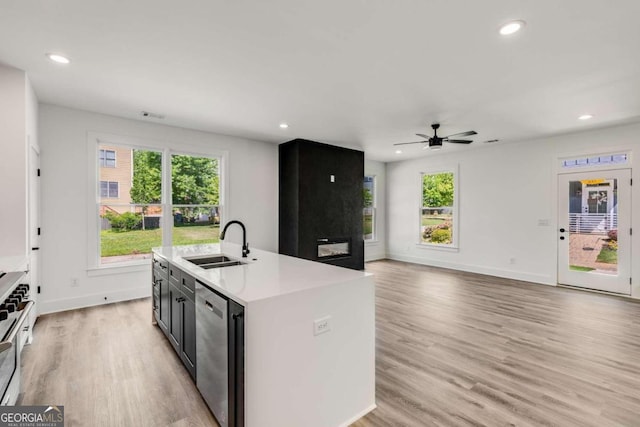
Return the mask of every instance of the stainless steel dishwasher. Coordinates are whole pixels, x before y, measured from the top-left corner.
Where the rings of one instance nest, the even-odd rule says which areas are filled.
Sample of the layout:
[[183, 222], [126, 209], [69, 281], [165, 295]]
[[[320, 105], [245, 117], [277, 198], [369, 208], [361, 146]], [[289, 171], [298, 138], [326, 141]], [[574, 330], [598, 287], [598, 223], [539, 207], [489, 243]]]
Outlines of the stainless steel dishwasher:
[[211, 290], [200, 282], [196, 280], [196, 383], [199, 390], [221, 427], [244, 427], [244, 311], [243, 307]]

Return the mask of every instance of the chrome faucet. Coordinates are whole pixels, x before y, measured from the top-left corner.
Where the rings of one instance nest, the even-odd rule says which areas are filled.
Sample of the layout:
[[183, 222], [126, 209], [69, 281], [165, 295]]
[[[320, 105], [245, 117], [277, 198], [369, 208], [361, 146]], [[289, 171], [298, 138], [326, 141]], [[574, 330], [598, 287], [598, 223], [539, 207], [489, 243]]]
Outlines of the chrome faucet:
[[220, 235], [220, 240], [224, 240], [226, 232], [229, 226], [235, 223], [236, 224], [240, 225], [242, 228], [243, 237], [242, 252], [242, 257], [247, 257], [247, 256], [250, 252], [248, 244], [246, 240], [246, 229], [243, 223], [237, 220], [233, 220], [228, 222], [227, 222], [222, 231]]

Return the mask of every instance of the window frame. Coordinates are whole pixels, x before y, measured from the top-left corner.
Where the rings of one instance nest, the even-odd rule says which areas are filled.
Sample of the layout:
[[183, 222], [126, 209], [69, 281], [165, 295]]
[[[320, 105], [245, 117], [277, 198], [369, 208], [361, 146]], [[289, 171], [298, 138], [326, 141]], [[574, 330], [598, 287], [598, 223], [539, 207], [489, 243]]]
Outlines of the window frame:
[[[87, 270], [89, 275], [96, 276], [107, 274], [118, 274], [131, 271], [142, 271], [148, 267], [148, 259], [144, 259], [101, 264], [100, 215], [100, 174], [99, 145], [105, 145], [142, 150], [156, 151], [162, 153], [162, 191], [160, 204], [149, 204], [144, 206], [160, 206], [162, 210], [162, 217], [160, 223], [162, 230], [162, 246], [172, 241], [173, 221], [171, 197], [171, 158], [172, 154], [202, 157], [218, 158], [219, 189], [220, 193], [219, 202], [220, 222], [224, 223], [226, 218], [229, 214], [227, 207], [229, 188], [228, 172], [229, 152], [225, 150], [213, 149], [204, 149], [201, 144], [180, 143], [117, 135], [93, 132], [88, 132], [87, 136], [89, 149], [87, 151], [89, 183], [94, 183], [87, 186], [88, 190], [87, 217], [88, 235]], [[174, 147], [185, 147], [180, 149], [174, 149]]]
[[[429, 168], [419, 173], [419, 181], [418, 218], [418, 229], [417, 238], [418, 236], [417, 246], [421, 248], [449, 251], [459, 251], [459, 224], [460, 220], [459, 209], [459, 196], [460, 192], [459, 181], [459, 165], [445, 167]], [[454, 189], [453, 194], [452, 219], [452, 242], [449, 244], [443, 244], [423, 242], [422, 237], [422, 223], [423, 197], [423, 177], [426, 175], [439, 175], [437, 174], [452, 173]]]
[[[364, 174], [363, 180], [368, 177], [372, 179], [372, 198], [373, 200], [371, 208], [372, 210], [372, 236], [369, 240], [364, 238], [364, 229], [363, 232], [363, 239], [366, 245], [368, 243], [373, 243], [378, 241], [377, 226], [377, 176], [374, 174]], [[364, 210], [367, 207], [363, 207], [363, 223], [364, 221]]]

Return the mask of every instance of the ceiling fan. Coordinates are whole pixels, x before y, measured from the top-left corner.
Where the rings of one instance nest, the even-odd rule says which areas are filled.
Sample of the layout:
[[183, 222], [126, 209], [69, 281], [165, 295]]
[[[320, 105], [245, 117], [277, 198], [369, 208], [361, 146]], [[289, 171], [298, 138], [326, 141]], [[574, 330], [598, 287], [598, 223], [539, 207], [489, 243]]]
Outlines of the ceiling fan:
[[415, 135], [426, 139], [421, 141], [402, 143], [397, 143], [393, 145], [424, 144], [423, 150], [428, 147], [435, 150], [442, 148], [442, 143], [444, 142], [465, 144], [469, 144], [473, 142], [472, 140], [460, 139], [451, 139], [451, 137], [461, 137], [475, 135], [478, 133], [474, 131], [468, 131], [454, 134], [443, 137], [439, 137], [437, 134], [437, 131], [441, 125], [436, 123], [431, 125], [431, 126], [434, 131], [434, 135], [431, 137], [419, 133]]

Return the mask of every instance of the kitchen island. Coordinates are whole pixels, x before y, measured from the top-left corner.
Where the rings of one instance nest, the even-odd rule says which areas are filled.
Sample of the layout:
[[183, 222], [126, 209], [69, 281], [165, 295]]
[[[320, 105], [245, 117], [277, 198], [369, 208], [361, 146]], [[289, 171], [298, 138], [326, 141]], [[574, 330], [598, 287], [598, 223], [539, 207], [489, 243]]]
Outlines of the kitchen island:
[[[238, 419], [247, 427], [315, 426], [319, 427], [346, 426], [375, 408], [375, 290], [371, 274], [253, 249], [247, 258], [241, 258], [241, 246], [225, 242], [220, 244], [154, 248], [154, 257], [169, 266], [182, 271], [184, 277], [193, 277], [197, 286], [209, 288], [243, 309], [244, 365], [243, 376], [243, 413]], [[222, 253], [245, 264], [206, 269], [188, 260]], [[154, 296], [154, 313], [158, 313]], [[204, 349], [197, 348], [199, 357]]]

